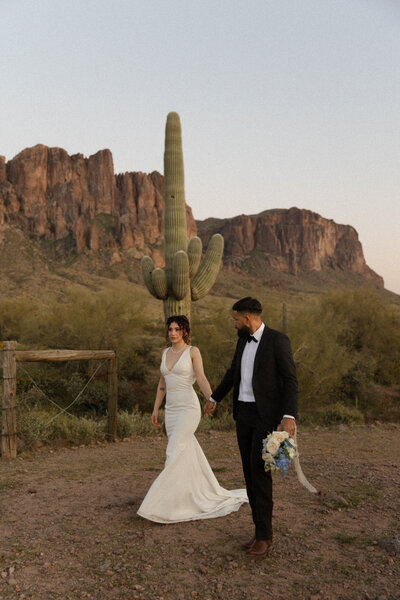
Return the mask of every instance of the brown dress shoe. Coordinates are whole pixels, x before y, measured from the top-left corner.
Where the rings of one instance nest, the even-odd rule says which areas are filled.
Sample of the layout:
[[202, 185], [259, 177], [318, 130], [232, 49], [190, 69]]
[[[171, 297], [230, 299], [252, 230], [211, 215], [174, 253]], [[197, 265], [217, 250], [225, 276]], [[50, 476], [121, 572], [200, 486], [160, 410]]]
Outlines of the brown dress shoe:
[[253, 537], [247, 542], [241, 545], [243, 550], [247, 550], [251, 548], [252, 547], [256, 540], [256, 538], [254, 534]]
[[262, 557], [267, 555], [269, 551], [272, 544], [272, 540], [255, 540], [255, 541], [251, 547], [247, 550], [247, 554], [250, 556], [255, 556]]
[[[251, 548], [254, 544], [256, 540], [256, 535], [254, 534], [252, 538], [247, 542], [241, 545], [243, 550], [247, 550]], [[271, 543], [273, 539], [273, 529], [271, 529]]]

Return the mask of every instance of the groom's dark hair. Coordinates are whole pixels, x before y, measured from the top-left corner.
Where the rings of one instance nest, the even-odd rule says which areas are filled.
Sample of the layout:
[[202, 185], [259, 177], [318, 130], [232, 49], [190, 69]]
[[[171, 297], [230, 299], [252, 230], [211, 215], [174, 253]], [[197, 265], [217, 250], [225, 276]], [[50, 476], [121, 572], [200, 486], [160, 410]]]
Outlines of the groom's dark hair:
[[260, 302], [256, 299], [249, 297], [245, 297], [236, 302], [231, 309], [238, 312], [260, 315], [262, 312], [262, 306]]

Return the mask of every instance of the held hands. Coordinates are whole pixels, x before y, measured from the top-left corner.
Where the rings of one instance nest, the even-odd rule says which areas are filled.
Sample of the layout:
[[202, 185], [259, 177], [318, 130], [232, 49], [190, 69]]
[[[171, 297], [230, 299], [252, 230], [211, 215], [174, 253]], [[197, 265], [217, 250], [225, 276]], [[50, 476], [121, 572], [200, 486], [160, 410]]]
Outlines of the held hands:
[[205, 418], [207, 418], [212, 415], [216, 407], [216, 402], [213, 402], [209, 400], [207, 400], [203, 408]]
[[294, 437], [296, 426], [295, 419], [291, 418], [283, 418], [281, 422], [277, 428], [278, 431], [286, 431], [289, 435], [289, 437]]
[[160, 425], [158, 422], [158, 410], [153, 410], [153, 412], [151, 416], [151, 421], [152, 425], [156, 427], [160, 427]]

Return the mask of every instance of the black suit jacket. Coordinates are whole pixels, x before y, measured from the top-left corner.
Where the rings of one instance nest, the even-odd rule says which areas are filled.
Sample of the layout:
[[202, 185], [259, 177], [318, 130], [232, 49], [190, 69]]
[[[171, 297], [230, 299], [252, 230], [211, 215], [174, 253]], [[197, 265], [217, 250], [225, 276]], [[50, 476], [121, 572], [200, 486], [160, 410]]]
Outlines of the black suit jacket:
[[[285, 413], [297, 417], [297, 381], [295, 365], [293, 359], [289, 338], [284, 334], [265, 326], [262, 336], [259, 341], [255, 357], [252, 384], [258, 413], [263, 423], [275, 426], [280, 422]], [[240, 381], [241, 377], [241, 359], [247, 338], [239, 338], [231, 365], [225, 374], [220, 384], [212, 394], [212, 398], [220, 402], [233, 386], [233, 417], [236, 418]]]

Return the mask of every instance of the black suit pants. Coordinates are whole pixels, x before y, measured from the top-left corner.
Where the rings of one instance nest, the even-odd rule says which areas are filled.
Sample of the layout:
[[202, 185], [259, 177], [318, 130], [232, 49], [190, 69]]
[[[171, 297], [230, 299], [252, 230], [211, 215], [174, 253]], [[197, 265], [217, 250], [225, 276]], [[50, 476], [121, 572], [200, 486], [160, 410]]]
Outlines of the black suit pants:
[[272, 481], [271, 472], [265, 472], [262, 456], [262, 440], [273, 430], [273, 426], [269, 427], [261, 423], [255, 403], [238, 402], [236, 421], [237, 438], [241, 456], [248, 497], [255, 526], [255, 539], [266, 540], [272, 539], [272, 511], [273, 507], [272, 492]]

